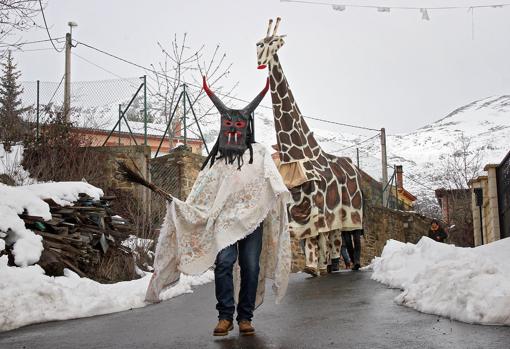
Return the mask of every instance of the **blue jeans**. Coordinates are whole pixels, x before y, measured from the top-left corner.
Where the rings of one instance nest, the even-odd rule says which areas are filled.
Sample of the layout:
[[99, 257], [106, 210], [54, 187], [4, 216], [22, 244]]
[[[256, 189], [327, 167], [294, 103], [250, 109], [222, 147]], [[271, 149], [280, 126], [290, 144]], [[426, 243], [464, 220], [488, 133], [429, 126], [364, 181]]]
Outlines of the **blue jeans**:
[[347, 247], [346, 247], [345, 243], [342, 243], [341, 250], [341, 255], [346, 265], [351, 263], [350, 257], [348, 253]]
[[215, 274], [215, 290], [217, 302], [216, 308], [219, 313], [218, 318], [233, 321], [233, 317], [235, 309], [233, 278], [233, 266], [239, 257], [239, 262], [241, 277], [241, 282], [239, 296], [239, 301], [237, 307], [237, 321], [246, 320], [251, 321], [255, 307], [256, 293], [258, 285], [259, 267], [259, 261], [262, 244], [262, 224], [256, 230], [245, 238], [232, 245], [225, 248], [219, 252], [216, 259]]
[[[342, 231], [342, 240], [346, 247], [351, 261], [354, 264], [360, 264], [361, 248], [361, 242], [360, 238], [363, 230], [355, 230], [353, 231]], [[354, 241], [354, 246], [352, 245]]]

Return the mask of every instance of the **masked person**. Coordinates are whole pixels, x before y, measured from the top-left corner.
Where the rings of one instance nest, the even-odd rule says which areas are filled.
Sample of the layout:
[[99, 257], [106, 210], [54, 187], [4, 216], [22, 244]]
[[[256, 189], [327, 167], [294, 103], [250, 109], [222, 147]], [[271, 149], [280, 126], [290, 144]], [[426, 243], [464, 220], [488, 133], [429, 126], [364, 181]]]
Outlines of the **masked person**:
[[285, 293], [289, 277], [291, 261], [290, 238], [287, 229], [288, 222], [286, 206], [290, 199], [290, 195], [267, 149], [262, 145], [255, 143], [253, 112], [268, 90], [269, 80], [261, 93], [243, 109], [227, 108], [209, 88], [204, 77], [203, 88], [221, 115], [221, 124], [218, 139], [204, 163], [190, 194], [185, 202], [175, 199], [167, 204], [167, 214], [158, 240], [154, 265], [155, 270], [147, 291], [146, 300], [150, 302], [158, 302], [160, 290], [176, 283], [181, 273], [192, 275], [201, 274], [215, 264], [215, 292], [217, 300], [218, 323], [213, 332], [214, 336], [225, 336], [232, 330], [237, 299], [237, 320], [241, 335], [252, 335], [255, 331], [251, 323], [254, 309], [262, 303], [265, 287], [264, 278], [272, 279], [277, 303], [281, 300]]

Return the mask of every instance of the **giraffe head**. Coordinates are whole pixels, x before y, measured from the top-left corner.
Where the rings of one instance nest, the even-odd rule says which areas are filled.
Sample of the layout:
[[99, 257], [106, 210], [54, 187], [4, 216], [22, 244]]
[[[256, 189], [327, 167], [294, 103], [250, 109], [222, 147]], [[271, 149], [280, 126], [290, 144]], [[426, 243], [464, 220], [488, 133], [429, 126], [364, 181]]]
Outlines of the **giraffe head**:
[[257, 51], [258, 69], [264, 69], [274, 58], [274, 56], [277, 52], [284, 44], [284, 39], [285, 35], [276, 35], [281, 18], [277, 17], [275, 25], [271, 35], [271, 32], [273, 20], [270, 18], [267, 32], [266, 37], [261, 40], [257, 43]]

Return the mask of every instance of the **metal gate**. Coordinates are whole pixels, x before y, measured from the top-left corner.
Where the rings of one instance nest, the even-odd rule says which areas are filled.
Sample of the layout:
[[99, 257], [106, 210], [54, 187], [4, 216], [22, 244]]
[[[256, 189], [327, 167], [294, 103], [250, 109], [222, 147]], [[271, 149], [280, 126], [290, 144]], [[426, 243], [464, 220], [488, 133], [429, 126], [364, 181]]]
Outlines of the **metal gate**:
[[501, 163], [497, 169], [497, 177], [498, 199], [499, 212], [500, 226], [501, 238], [510, 237], [510, 151]]

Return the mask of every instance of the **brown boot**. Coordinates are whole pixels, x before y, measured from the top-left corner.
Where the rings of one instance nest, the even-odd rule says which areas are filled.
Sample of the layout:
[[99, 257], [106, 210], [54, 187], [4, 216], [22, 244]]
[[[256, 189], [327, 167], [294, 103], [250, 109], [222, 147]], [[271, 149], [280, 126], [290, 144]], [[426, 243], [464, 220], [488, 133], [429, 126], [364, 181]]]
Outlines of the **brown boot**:
[[214, 330], [213, 335], [216, 336], [224, 336], [228, 335], [229, 331], [233, 330], [233, 322], [229, 320], [221, 319], [220, 319], [217, 325]]
[[250, 336], [255, 334], [255, 330], [250, 321], [246, 320], [241, 320], [238, 325], [239, 325], [239, 331], [241, 335], [246, 336]]

